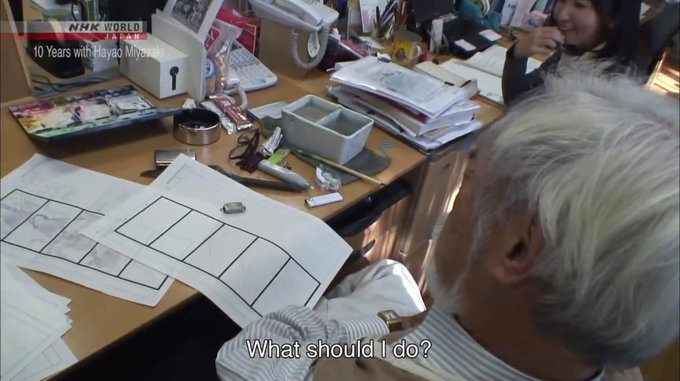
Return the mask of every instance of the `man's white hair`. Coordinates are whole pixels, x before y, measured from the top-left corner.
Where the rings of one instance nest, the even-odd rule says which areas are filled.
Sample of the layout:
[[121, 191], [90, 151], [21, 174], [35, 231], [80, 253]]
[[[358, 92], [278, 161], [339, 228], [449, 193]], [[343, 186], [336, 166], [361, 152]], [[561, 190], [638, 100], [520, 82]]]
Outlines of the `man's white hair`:
[[616, 368], [632, 367], [654, 355], [676, 339], [678, 334], [679, 304], [679, 183], [680, 179], [679, 112], [677, 101], [649, 92], [634, 82], [621, 77], [605, 77], [581, 73], [574, 75], [563, 74], [560, 78], [548, 78], [543, 92], [516, 105], [483, 136], [481, 144], [489, 146], [491, 154], [488, 179], [482, 185], [475, 211], [481, 220], [475, 232], [476, 240], [482, 239], [487, 227], [503, 222], [510, 212], [527, 209], [535, 216], [544, 236], [545, 247], [535, 264], [534, 275], [547, 282], [549, 290], [537, 304], [535, 318], [541, 329], [562, 339], [566, 346], [587, 359]]

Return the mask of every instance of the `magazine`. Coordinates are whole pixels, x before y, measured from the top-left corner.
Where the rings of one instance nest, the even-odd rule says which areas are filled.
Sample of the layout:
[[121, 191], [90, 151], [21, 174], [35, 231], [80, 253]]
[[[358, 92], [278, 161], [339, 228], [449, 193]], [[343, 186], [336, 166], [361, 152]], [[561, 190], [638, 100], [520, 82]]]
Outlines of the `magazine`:
[[45, 140], [52, 140], [76, 136], [119, 127], [143, 121], [156, 119], [177, 113], [181, 109], [161, 109], [157, 108], [145, 98], [131, 85], [126, 86], [93, 91], [76, 95], [62, 96], [27, 103], [9, 107], [9, 110], [30, 137]]

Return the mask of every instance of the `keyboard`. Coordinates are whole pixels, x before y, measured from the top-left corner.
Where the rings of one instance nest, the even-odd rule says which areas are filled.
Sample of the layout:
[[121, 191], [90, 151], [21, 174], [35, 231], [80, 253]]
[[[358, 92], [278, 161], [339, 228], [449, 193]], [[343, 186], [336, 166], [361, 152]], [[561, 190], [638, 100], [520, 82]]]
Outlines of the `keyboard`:
[[232, 71], [240, 80], [240, 86], [247, 92], [261, 89], [272, 86], [277, 83], [277, 76], [273, 73], [250, 52], [241, 45], [238, 41], [234, 41], [229, 56], [229, 64]]

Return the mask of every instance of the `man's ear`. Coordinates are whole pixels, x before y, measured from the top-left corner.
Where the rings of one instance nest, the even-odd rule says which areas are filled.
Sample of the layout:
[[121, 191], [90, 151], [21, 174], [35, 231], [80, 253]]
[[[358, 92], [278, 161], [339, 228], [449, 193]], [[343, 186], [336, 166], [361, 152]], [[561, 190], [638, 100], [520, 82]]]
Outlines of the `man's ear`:
[[544, 246], [544, 241], [541, 229], [535, 218], [526, 217], [516, 219], [518, 229], [513, 232], [504, 248], [503, 252], [493, 271], [497, 280], [503, 284], [510, 285], [519, 283], [527, 278], [533, 268], [536, 259], [540, 254]]

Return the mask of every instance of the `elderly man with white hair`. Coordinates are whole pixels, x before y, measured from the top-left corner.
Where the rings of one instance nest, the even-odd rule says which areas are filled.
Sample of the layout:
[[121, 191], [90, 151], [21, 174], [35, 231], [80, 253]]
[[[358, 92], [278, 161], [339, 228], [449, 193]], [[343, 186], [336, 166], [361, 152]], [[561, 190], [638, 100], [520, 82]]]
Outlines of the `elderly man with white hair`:
[[[678, 337], [679, 301], [679, 212], [680, 150], [678, 104], [622, 78], [599, 78], [581, 74], [549, 79], [544, 91], [520, 103], [481, 135], [466, 167], [465, 178], [452, 213], [443, 230], [428, 272], [428, 285], [435, 304], [425, 313], [400, 320], [392, 313], [375, 314], [384, 293], [402, 293], [404, 299], [413, 299], [413, 283], [410, 276], [399, 273], [404, 282], [382, 290], [371, 283], [392, 279], [398, 264], [382, 263], [363, 269], [342, 294], [335, 295], [344, 307], [361, 306], [340, 317], [300, 307], [287, 307], [247, 326], [237, 337], [224, 344], [217, 357], [217, 372], [222, 380], [453, 380], [482, 381], [537, 380], [573, 381], [641, 379], [635, 367], [659, 352]], [[376, 351], [355, 353], [349, 358], [306, 356], [305, 347], [319, 343], [344, 344], [349, 349], [368, 343]], [[277, 344], [300, 344], [301, 355], [271, 358], [247, 350], [253, 343], [268, 339]], [[392, 350], [401, 345], [421, 348], [413, 359]], [[410, 314], [421, 310], [419, 300], [413, 301]]]

